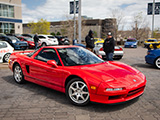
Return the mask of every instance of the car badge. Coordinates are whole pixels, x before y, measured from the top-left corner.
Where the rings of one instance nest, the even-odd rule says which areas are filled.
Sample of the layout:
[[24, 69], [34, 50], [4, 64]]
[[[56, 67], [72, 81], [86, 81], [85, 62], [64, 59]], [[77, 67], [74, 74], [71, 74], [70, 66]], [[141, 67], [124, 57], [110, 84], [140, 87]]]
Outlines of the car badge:
[[135, 81], [137, 80], [133, 79], [134, 82], [137, 82]]

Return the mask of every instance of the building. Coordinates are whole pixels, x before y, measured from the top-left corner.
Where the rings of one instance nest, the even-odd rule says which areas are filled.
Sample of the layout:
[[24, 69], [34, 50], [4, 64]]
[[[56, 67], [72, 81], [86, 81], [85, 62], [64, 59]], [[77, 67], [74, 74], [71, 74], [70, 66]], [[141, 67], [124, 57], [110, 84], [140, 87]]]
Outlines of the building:
[[[107, 18], [105, 19], [86, 19], [82, 20], [82, 29], [81, 33], [82, 37], [82, 40], [84, 40], [86, 35], [88, 34], [89, 30], [91, 30], [95, 32], [95, 37], [101, 38], [105, 38], [108, 32], [111, 31], [114, 37], [116, 29], [116, 19], [111, 18]], [[68, 39], [73, 39], [73, 20], [69, 20], [69, 21], [50, 22], [50, 29], [49, 33], [60, 33], [65, 36], [67, 36], [70, 38]], [[28, 26], [28, 24], [23, 24], [23, 33], [31, 33], [31, 29]], [[78, 29], [77, 30], [77, 39], [78, 37]], [[64, 33], [63, 32], [63, 31], [68, 31]], [[77, 24], [76, 28], [78, 28], [78, 26]], [[65, 29], [67, 30], [64, 30]]]
[[0, 0], [0, 33], [7, 33], [5, 34], [9, 33], [22, 34], [22, 29], [23, 31], [22, 24], [22, 13], [21, 0]]

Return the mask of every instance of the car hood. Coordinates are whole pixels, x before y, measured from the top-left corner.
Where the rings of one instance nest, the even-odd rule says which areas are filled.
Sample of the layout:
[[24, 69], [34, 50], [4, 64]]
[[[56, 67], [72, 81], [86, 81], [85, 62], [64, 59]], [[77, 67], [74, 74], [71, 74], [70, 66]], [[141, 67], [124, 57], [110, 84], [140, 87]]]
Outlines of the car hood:
[[132, 85], [136, 83], [135, 82], [134, 80], [136, 80], [136, 82], [141, 81], [142, 81], [142, 78], [138, 75], [136, 74], [140, 73], [139, 71], [135, 69], [128, 65], [118, 62], [104, 62], [106, 63], [96, 64], [98, 65], [93, 65], [85, 67], [81, 67], [81, 71], [82, 70], [87, 73], [93, 75], [91, 76], [95, 78], [100, 81], [98, 82], [103, 82], [110, 83], [110, 81], [113, 85], [114, 87], [117, 83], [118, 85], [120, 84], [124, 86]]

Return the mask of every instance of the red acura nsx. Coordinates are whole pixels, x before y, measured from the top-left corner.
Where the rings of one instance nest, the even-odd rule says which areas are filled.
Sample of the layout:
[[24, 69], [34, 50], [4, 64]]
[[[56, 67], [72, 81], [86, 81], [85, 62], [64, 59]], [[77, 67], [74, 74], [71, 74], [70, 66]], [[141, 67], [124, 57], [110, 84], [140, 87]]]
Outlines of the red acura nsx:
[[65, 93], [67, 97], [72, 104], [79, 105], [85, 105], [91, 101], [101, 103], [107, 104], [111, 104], [123, 102], [136, 98], [143, 94], [146, 83], [146, 77], [141, 72], [130, 66], [120, 62], [110, 61], [104, 61], [93, 53], [89, 51], [84, 48], [76, 46], [47, 46], [39, 49], [35, 51], [30, 51], [16, 52], [11, 54], [9, 62], [9, 67], [13, 72], [13, 77], [17, 83], [25, 83], [23, 82], [28, 81], [53, 89]]

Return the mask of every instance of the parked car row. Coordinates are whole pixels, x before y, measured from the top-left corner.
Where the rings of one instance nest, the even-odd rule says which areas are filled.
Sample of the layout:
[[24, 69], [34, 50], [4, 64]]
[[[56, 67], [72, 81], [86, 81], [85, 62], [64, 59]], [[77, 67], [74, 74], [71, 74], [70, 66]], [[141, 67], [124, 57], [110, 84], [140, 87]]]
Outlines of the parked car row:
[[9, 43], [15, 50], [24, 50], [28, 48], [28, 43], [24, 41], [20, 41], [17, 37], [13, 36], [0, 36], [0, 41], [5, 41]]
[[[29, 48], [34, 48], [35, 46], [33, 38], [34, 38], [34, 34], [6, 34], [8, 35], [2, 34], [0, 37], [0, 41], [5, 41], [9, 43], [15, 50], [20, 50], [24, 49], [22, 50]], [[61, 36], [57, 36], [47, 35], [40, 34], [38, 35], [39, 39], [38, 47], [44, 46], [55, 45], [69, 45], [70, 43], [68, 38], [66, 37]]]

